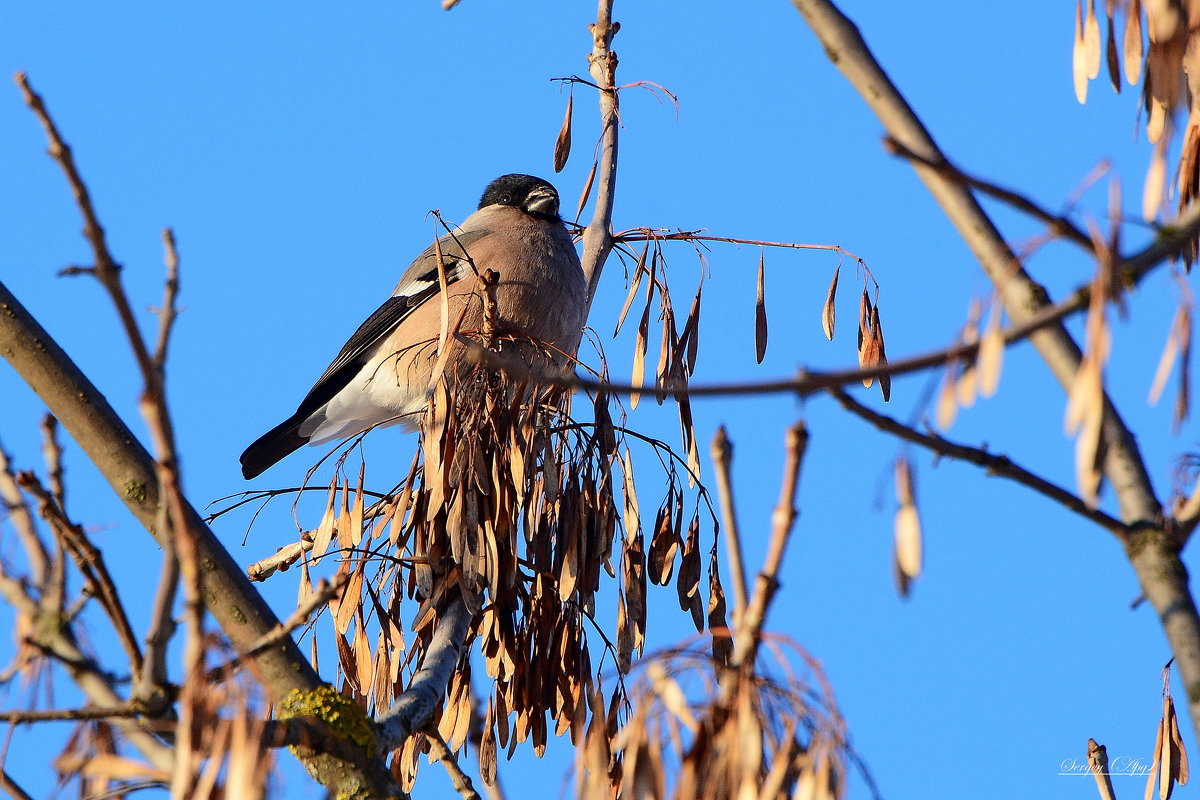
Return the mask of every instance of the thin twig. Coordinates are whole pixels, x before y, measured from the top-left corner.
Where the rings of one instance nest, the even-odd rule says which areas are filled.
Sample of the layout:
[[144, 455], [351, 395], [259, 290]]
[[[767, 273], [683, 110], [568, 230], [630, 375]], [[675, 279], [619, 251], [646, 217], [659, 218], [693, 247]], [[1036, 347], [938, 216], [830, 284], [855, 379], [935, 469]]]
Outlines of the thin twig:
[[481, 800], [480, 796], [474, 788], [471, 780], [461, 768], [454, 753], [452, 753], [442, 736], [435, 726], [427, 726], [423, 731], [430, 746], [430, 755], [439, 761], [448, 774], [455, 789], [465, 800]]
[[729, 560], [732, 583], [733, 617], [735, 630], [746, 608], [747, 600], [747, 583], [743, 558], [743, 551], [739, 532], [732, 488], [731, 470], [733, 449], [724, 426], [719, 426], [711, 445], [711, 456], [713, 460], [722, 516], [722, 525]]
[[46, 414], [43, 418], [41, 427], [43, 434], [43, 452], [46, 465], [51, 494], [54, 500], [65, 516], [66, 512], [65, 497], [64, 469], [62, 463], [63, 449], [57, 438], [58, 421], [52, 414]]
[[1055, 233], [1064, 237], [1093, 254], [1095, 249], [1092, 239], [1066, 217], [1049, 212], [1021, 194], [968, 174], [964, 172], [947, 160], [935, 161], [919, 154], [905, 146], [892, 136], [884, 136], [884, 146], [892, 153], [935, 170], [950, 180], [965, 184], [999, 200], [1043, 222]]
[[27, 560], [33, 585], [40, 590], [44, 588], [50, 556], [35, 524], [32, 512], [18, 486], [9, 455], [0, 443], [0, 500], [4, 505], [8, 519], [17, 533]]
[[128, 718], [148, 713], [145, 705], [135, 702], [109, 707], [88, 706], [83, 708], [16, 711], [0, 711], [0, 721], [16, 724], [52, 721], [77, 721]]
[[323, 578], [314, 589], [312, 594], [290, 616], [248, 648], [245, 654], [241, 655], [227, 663], [209, 671], [209, 680], [218, 680], [223, 676], [239, 668], [248, 659], [288, 638], [295, 630], [308, 623], [312, 615], [343, 591], [349, 579], [349, 573], [338, 572], [332, 581]]
[[681, 230], [667, 231], [643, 227], [620, 232], [614, 236], [614, 242], [621, 243], [644, 241], [701, 241], [786, 249], [817, 250], [836, 252], [865, 266], [865, 260], [853, 253], [837, 245], [801, 243], [719, 236], [702, 234], [697, 231], [687, 231]]
[[773, 513], [771, 536], [762, 569], [757, 577], [754, 595], [738, 627], [737, 638], [732, 664], [752, 671], [767, 612], [778, 587], [778, 574], [798, 513], [795, 507], [795, 499], [801, 466], [808, 443], [808, 431], [801, 420], [789, 429], [786, 436], [786, 456], [779, 498]]
[[32, 796], [25, 792], [6, 771], [0, 770], [0, 788], [2, 788], [15, 800], [33, 800]]
[[940, 455], [965, 461], [984, 468], [991, 474], [1007, 478], [1035, 491], [1095, 523], [1124, 541], [1133, 533], [1130, 527], [1100, 510], [1091, 508], [1078, 496], [1014, 463], [1009, 457], [991, 453], [986, 450], [952, 442], [936, 434], [926, 434], [877, 412], [858, 402], [840, 388], [830, 388], [830, 393], [849, 411], [884, 431], [904, 440], [920, 445]]
[[[193, 564], [204, 563], [205, 569], [194, 574], [202, 583], [206, 604], [235, 645], [244, 648], [278, 624], [278, 620], [192, 506], [183, 499], [177, 482], [164, 487], [156, 464], [104, 398], [2, 283], [0, 285], [0, 352], [48, 406], [145, 527], [163, 540], [179, 534], [194, 552]], [[51, 153], [63, 168], [85, 221], [85, 234], [97, 258], [92, 270], [105, 286], [117, 308], [140, 369], [150, 385], [158, 379], [128, 303], [119, 288], [119, 268], [109, 253], [92, 204], [69, 151], [39, 97], [31, 90], [23, 72], [16, 77], [26, 101], [48, 134]], [[396, 793], [395, 781], [379, 759], [349, 763], [300, 746], [294, 751], [313, 775], [334, 793], [356, 791], [388, 796]], [[309, 691], [321, 685], [319, 677], [292, 642], [264, 650], [254, 661], [255, 674], [271, 699], [279, 703], [294, 691]], [[164, 531], [156, 525], [156, 512], [160, 504], [171, 506], [174, 531]], [[199, 599], [188, 598], [190, 609], [199, 608]], [[131, 738], [145, 733], [135, 730], [125, 732]], [[168, 754], [165, 770], [172, 767]], [[114, 705], [112, 700], [96, 704]]]
[[112, 623], [128, 659], [131, 669], [135, 672], [141, 669], [143, 657], [126, 610], [100, 550], [88, 539], [81, 526], [71, 522], [48, 491], [41, 484], [33, 473], [25, 472], [16, 476], [20, 486], [39, 502], [39, 512], [74, 559], [77, 567], [92, 595], [98, 599]]

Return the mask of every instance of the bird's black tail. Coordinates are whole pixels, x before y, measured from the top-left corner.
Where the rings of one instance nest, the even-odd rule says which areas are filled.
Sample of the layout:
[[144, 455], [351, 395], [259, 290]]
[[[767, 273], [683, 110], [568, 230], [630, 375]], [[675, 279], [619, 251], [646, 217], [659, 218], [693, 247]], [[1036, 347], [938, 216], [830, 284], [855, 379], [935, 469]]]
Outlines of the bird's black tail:
[[269, 431], [252, 443], [243, 453], [240, 458], [243, 477], [248, 480], [257, 476], [276, 463], [308, 442], [307, 437], [300, 436], [298, 429], [303, 419], [297, 415], [290, 418]]

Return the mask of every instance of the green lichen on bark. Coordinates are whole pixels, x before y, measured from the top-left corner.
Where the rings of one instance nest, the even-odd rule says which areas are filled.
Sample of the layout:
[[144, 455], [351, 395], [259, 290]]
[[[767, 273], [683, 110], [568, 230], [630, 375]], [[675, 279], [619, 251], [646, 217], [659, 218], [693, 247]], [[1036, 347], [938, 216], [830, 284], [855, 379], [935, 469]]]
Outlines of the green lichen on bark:
[[286, 719], [303, 716], [313, 717], [326, 723], [333, 731], [372, 753], [376, 745], [375, 734], [371, 723], [362, 709], [349, 699], [345, 698], [330, 685], [323, 685], [311, 690], [293, 689], [280, 705], [280, 719]]
[[147, 496], [146, 486], [141, 482], [134, 480], [130, 480], [123, 485], [123, 491], [125, 498], [130, 502], [139, 506], [145, 503]]

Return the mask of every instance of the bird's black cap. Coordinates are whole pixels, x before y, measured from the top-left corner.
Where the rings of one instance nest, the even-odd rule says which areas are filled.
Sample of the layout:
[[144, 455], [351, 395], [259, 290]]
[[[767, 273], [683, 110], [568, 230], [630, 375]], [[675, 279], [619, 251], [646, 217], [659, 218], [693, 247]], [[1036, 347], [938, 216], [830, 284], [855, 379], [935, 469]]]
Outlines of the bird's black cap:
[[554, 221], [559, 219], [559, 197], [557, 191], [549, 182], [534, 176], [523, 174], [508, 174], [495, 179], [486, 187], [479, 204], [480, 209], [490, 205], [505, 205], [518, 208], [533, 216]]

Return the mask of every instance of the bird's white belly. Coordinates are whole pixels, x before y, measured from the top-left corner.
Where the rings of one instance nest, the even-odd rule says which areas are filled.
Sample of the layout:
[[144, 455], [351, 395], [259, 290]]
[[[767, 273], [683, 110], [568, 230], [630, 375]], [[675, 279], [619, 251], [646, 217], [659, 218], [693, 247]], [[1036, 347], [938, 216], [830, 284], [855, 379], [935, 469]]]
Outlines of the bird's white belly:
[[428, 397], [429, 387], [423, 382], [411, 380], [406, 374], [405, 364], [398, 365], [394, 353], [385, 358], [375, 359], [363, 370], [300, 429], [302, 435], [306, 434], [305, 428], [312, 422], [318, 422], [311, 430], [309, 444], [316, 445], [349, 437], [371, 428], [401, 424], [409, 429], [416, 428]]

